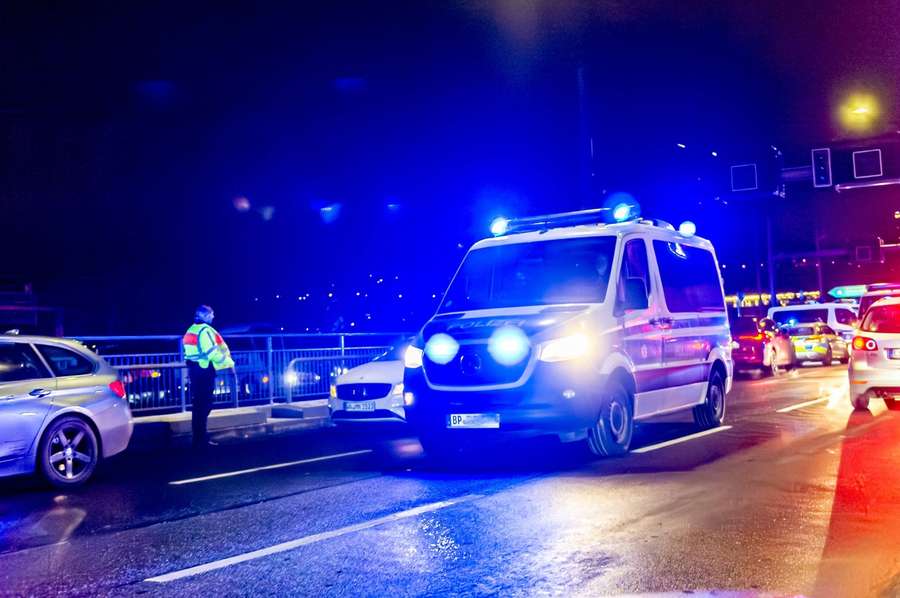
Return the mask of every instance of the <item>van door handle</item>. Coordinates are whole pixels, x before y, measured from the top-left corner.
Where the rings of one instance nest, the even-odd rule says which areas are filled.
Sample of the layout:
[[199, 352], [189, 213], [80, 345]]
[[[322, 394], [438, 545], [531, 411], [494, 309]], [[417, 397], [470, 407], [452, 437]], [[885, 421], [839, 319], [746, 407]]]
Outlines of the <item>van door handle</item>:
[[37, 389], [33, 389], [29, 394], [30, 396], [38, 398], [48, 396], [52, 391], [48, 389], [43, 389], [39, 388]]
[[673, 322], [672, 318], [668, 317], [657, 317], [649, 319], [649, 323], [652, 325], [662, 327], [669, 327]]

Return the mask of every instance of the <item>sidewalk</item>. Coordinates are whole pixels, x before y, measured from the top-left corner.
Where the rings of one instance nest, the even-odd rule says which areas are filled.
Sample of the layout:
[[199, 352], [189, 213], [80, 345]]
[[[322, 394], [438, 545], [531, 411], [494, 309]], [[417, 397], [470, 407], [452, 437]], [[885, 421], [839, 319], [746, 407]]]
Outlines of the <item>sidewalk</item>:
[[[251, 407], [216, 409], [210, 413], [207, 429], [214, 440], [229, 441], [305, 429], [315, 429], [331, 426], [327, 398], [308, 401]], [[191, 412], [134, 417], [134, 430], [129, 449], [146, 450], [161, 446], [171, 446], [190, 442], [191, 430]]]

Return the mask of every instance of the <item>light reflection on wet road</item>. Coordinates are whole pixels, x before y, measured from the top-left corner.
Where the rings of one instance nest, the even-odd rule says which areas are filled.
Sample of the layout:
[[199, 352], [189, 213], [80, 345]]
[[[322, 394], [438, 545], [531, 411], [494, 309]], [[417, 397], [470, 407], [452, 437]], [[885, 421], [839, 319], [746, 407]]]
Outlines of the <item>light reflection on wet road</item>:
[[[662, 445], [659, 449], [606, 461], [590, 461], [572, 447], [541, 441], [511, 444], [497, 454], [438, 469], [423, 459], [417, 443], [400, 427], [379, 433], [358, 428], [309, 432], [225, 445], [206, 458], [194, 458], [173, 448], [164, 455], [133, 453], [106, 464], [94, 484], [76, 493], [56, 495], [25, 479], [6, 483], [0, 504], [0, 589], [13, 593], [77, 592], [230, 595], [261, 594], [337, 595], [536, 594], [590, 595], [718, 589], [842, 596], [900, 593], [900, 416], [873, 402], [872, 412], [852, 413], [846, 395], [846, 372], [837, 368], [810, 368], [781, 378], [738, 381], [730, 398], [727, 430], [670, 444], [698, 431], [689, 420], [678, 416], [640, 426], [634, 448]], [[174, 486], [170, 482], [238, 471], [247, 473]], [[307, 461], [273, 469], [269, 465]]]

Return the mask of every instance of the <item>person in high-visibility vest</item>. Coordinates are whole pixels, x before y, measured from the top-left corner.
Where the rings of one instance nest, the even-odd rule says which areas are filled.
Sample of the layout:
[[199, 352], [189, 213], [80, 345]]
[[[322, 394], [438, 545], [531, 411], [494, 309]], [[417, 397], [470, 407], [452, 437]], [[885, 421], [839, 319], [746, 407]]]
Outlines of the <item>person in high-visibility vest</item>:
[[195, 311], [194, 324], [189, 327], [182, 340], [184, 356], [188, 369], [192, 400], [192, 440], [195, 448], [200, 448], [216, 444], [209, 441], [207, 433], [207, 420], [212, 407], [217, 371], [229, 370], [234, 378], [234, 363], [227, 345], [221, 336], [211, 325], [215, 315], [213, 309], [207, 305], [202, 305]]

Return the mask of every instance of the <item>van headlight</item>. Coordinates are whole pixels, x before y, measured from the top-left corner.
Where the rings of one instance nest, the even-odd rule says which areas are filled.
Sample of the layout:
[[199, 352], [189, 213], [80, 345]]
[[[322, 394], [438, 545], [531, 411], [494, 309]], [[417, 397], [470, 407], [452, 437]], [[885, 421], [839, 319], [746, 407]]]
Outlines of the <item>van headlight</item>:
[[404, 354], [404, 366], [407, 368], [413, 369], [422, 367], [424, 350], [409, 344]]
[[573, 360], [585, 356], [589, 350], [589, 342], [587, 336], [579, 334], [569, 336], [548, 341], [542, 344], [540, 354], [540, 360], [546, 362], [557, 362]]

